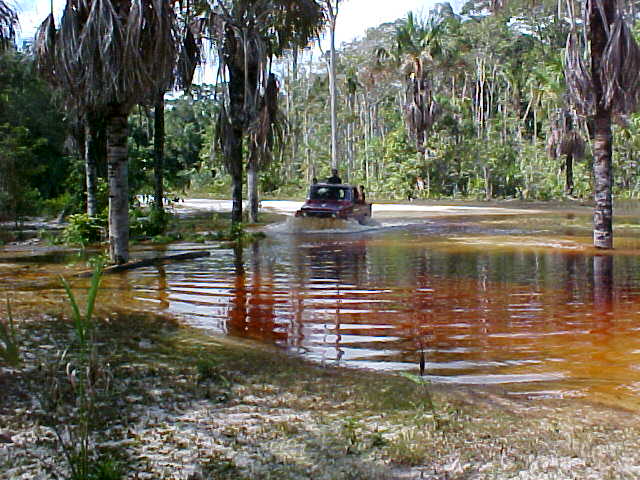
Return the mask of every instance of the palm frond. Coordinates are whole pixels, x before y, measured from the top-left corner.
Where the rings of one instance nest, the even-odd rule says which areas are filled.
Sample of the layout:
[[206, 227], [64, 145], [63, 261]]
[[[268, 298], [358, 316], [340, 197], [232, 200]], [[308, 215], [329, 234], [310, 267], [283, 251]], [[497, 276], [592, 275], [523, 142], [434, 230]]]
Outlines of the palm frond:
[[586, 48], [577, 32], [573, 31], [568, 35], [565, 51], [565, 76], [569, 100], [577, 112], [585, 116], [592, 115], [595, 110], [595, 94], [592, 75], [584, 54]]
[[74, 104], [81, 111], [97, 111], [107, 109], [114, 105], [132, 105], [150, 100], [156, 92], [171, 85], [177, 58], [176, 16], [171, 2], [164, 0], [134, 0], [123, 2], [112, 0], [68, 0], [57, 32], [52, 17], [47, 19], [41, 26], [36, 37], [36, 52], [40, 69], [55, 83], [66, 91], [69, 104]]
[[250, 157], [249, 161], [257, 164], [258, 168], [263, 168], [267, 166], [272, 159], [272, 152], [275, 147], [283, 143], [285, 118], [278, 106], [279, 89], [275, 75], [269, 73], [267, 83], [264, 93], [260, 98], [260, 105], [258, 113], [248, 131], [249, 135], [249, 142]]
[[410, 137], [415, 140], [418, 151], [422, 152], [424, 148], [424, 141], [428, 131], [432, 128], [441, 112], [441, 107], [435, 99], [433, 95], [432, 86], [424, 69], [418, 69], [420, 77], [413, 73], [407, 80], [406, 97], [406, 102], [404, 108], [404, 118], [406, 127]]
[[188, 90], [192, 83], [196, 67], [202, 61], [201, 56], [202, 44], [201, 37], [196, 35], [198, 28], [198, 22], [191, 22], [185, 29], [182, 39], [180, 51], [176, 71], [176, 83], [179, 89]]
[[550, 132], [547, 139], [546, 151], [550, 158], [558, 159], [562, 156], [572, 155], [574, 159], [580, 159], [584, 157], [585, 151], [585, 143], [579, 132], [575, 127], [577, 120], [574, 114], [565, 109], [560, 109], [552, 115], [550, 123]]
[[[634, 111], [640, 94], [640, 49], [628, 27], [618, 6], [616, 4], [614, 16], [606, 14], [603, 0], [590, 0], [587, 10], [594, 9], [601, 18], [607, 41], [602, 57], [599, 62], [599, 70], [593, 73], [587, 65], [586, 57], [590, 53], [584, 36], [579, 36], [574, 22], [572, 30], [567, 39], [565, 55], [565, 74], [570, 101], [578, 113], [584, 116], [594, 115], [596, 107], [596, 96], [593, 74], [597, 76], [602, 89], [601, 106], [616, 115], [623, 115]], [[584, 29], [589, 29], [589, 16], [585, 14], [582, 24]]]
[[605, 48], [600, 75], [604, 91], [604, 107], [618, 114], [630, 113], [635, 110], [640, 90], [638, 82], [640, 78], [640, 49], [622, 17], [618, 15], [611, 29], [607, 44]]
[[15, 10], [2, 0], [0, 0], [0, 50], [8, 47], [15, 38], [16, 31], [16, 27], [18, 23], [18, 18]]
[[50, 13], [36, 31], [34, 46], [34, 50], [38, 72], [52, 83], [56, 84], [56, 73], [57, 69], [56, 54], [56, 28], [53, 13]]

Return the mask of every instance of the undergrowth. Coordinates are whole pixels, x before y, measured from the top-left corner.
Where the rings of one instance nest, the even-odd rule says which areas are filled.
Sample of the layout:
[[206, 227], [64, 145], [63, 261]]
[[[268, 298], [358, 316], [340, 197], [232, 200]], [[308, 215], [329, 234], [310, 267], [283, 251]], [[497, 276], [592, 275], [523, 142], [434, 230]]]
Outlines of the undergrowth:
[[14, 322], [9, 299], [7, 298], [6, 304], [7, 308], [7, 320], [0, 320], [0, 358], [9, 365], [15, 367], [19, 366], [21, 362], [20, 355], [20, 345], [16, 328]]

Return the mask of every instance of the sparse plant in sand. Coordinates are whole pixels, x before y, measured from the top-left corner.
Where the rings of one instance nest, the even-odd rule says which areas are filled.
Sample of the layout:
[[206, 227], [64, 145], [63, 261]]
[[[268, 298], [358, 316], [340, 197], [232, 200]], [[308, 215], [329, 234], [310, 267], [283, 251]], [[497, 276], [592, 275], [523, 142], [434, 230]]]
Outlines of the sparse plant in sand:
[[20, 365], [20, 345], [12, 314], [9, 299], [7, 299], [7, 320], [0, 320], [0, 359], [9, 365], [15, 367]]
[[94, 432], [100, 420], [99, 402], [110, 390], [112, 375], [109, 365], [99, 362], [94, 339], [94, 327], [93, 314], [103, 268], [103, 260], [94, 261], [94, 270], [88, 294], [85, 312], [82, 313], [69, 283], [61, 277], [72, 312], [75, 344], [57, 355], [56, 359], [43, 366], [46, 382], [41, 398], [41, 406], [45, 413], [45, 421], [53, 429], [68, 465], [70, 480], [85, 480], [89, 479], [116, 480], [122, 477], [118, 462], [110, 457], [101, 457], [95, 446]]

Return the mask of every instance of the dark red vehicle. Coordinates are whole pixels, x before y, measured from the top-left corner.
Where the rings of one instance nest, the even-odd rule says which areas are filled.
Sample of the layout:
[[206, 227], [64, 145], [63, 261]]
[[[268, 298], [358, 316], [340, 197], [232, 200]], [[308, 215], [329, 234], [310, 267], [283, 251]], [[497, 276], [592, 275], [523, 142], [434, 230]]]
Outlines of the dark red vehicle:
[[371, 218], [371, 214], [372, 204], [365, 201], [363, 192], [362, 195], [355, 186], [343, 184], [335, 184], [319, 183], [311, 186], [308, 197], [304, 205], [295, 214], [296, 217], [332, 218], [345, 219], [355, 219], [361, 223], [365, 223], [367, 219]]

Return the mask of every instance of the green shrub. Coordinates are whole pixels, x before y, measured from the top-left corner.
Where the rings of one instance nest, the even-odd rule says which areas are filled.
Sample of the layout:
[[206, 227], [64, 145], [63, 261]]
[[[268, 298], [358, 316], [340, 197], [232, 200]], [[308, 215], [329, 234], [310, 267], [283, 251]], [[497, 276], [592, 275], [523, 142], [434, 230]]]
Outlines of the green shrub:
[[133, 238], [146, 238], [159, 236], [165, 232], [170, 216], [170, 215], [163, 211], [152, 209], [147, 214], [141, 210], [135, 209], [130, 211], [130, 236]]
[[66, 214], [71, 213], [70, 209], [74, 202], [73, 195], [67, 192], [55, 198], [43, 200], [42, 205], [42, 213], [49, 217], [55, 217], [59, 215], [63, 212]]
[[101, 240], [105, 237], [105, 232], [107, 223], [105, 218], [101, 216], [97, 217], [90, 217], [86, 214], [76, 214], [68, 217], [68, 225], [63, 231], [61, 237], [62, 243], [73, 245], [79, 245], [83, 247], [88, 244], [95, 243]]

